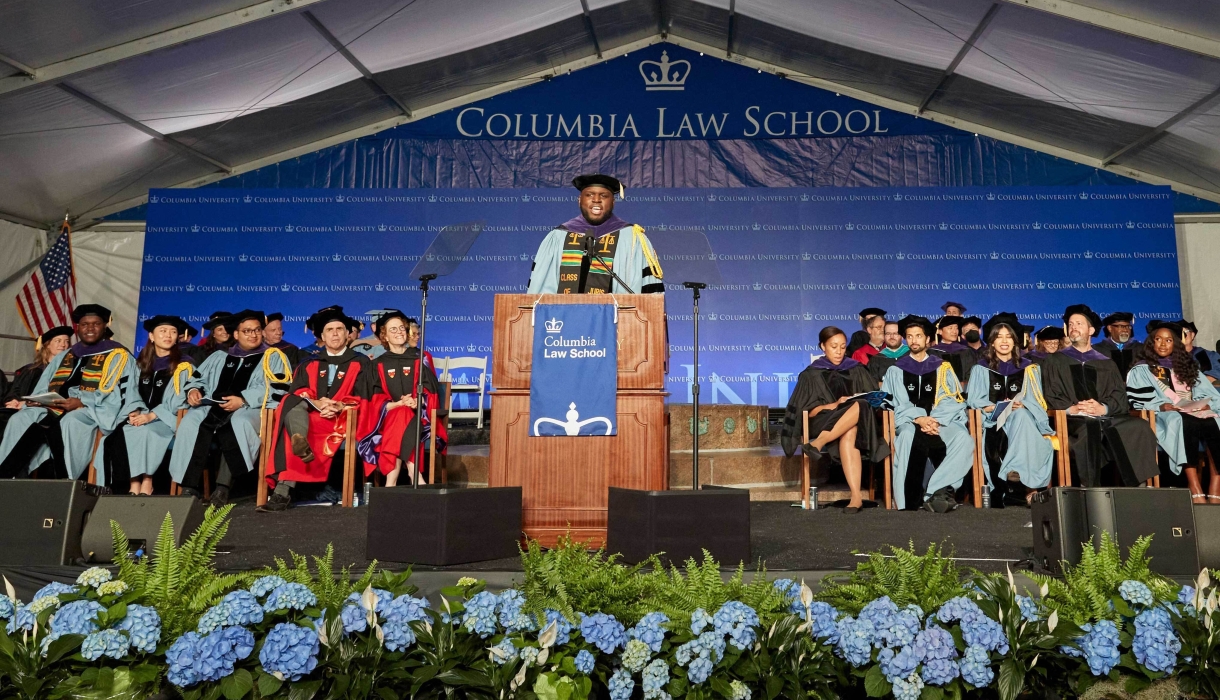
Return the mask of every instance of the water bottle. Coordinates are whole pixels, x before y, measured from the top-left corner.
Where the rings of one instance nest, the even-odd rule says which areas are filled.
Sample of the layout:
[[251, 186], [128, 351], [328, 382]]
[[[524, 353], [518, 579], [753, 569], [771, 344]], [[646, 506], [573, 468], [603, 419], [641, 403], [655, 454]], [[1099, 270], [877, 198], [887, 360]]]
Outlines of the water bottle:
[[809, 486], [809, 510], [815, 510], [818, 508], [817, 497], [817, 486]]
[[363, 487], [363, 496], [362, 503], [367, 506], [369, 504], [372, 486], [372, 482], [366, 481]]
[[990, 508], [990, 496], [989, 489], [983, 488], [981, 492], [981, 498], [982, 508]]

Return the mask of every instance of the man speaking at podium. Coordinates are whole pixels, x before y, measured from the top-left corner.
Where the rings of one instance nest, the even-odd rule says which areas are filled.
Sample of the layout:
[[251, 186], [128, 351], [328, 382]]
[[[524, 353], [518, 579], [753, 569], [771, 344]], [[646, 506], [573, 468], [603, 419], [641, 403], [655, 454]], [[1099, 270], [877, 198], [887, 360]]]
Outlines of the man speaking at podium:
[[614, 215], [615, 193], [623, 197], [623, 187], [617, 179], [601, 173], [576, 177], [572, 183], [579, 192], [580, 215], [550, 231], [541, 244], [535, 257], [527, 293], [593, 294], [663, 293], [662, 272], [657, 256], [642, 227], [631, 224]]

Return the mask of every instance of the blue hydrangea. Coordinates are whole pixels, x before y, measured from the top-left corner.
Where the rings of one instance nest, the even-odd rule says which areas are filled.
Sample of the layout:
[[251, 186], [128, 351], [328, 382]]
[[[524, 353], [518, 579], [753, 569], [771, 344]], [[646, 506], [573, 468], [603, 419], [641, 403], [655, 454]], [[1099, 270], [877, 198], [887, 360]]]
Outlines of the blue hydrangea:
[[731, 693], [730, 700], [751, 700], [752, 692], [748, 686], [744, 682], [735, 679], [730, 684], [730, 689]]
[[91, 567], [80, 574], [75, 582], [79, 585], [96, 588], [102, 584], [112, 580], [113, 576], [109, 570], [99, 567]]
[[591, 673], [595, 666], [595, 657], [587, 650], [582, 649], [577, 654], [574, 660], [574, 665], [579, 672], [587, 675]]
[[639, 640], [633, 639], [627, 642], [621, 656], [622, 666], [632, 672], [637, 673], [641, 671], [651, 658], [651, 654], [648, 645]]
[[983, 647], [971, 645], [967, 647], [959, 664], [961, 676], [966, 682], [976, 687], [987, 687], [994, 679], [994, 672], [991, 666], [991, 661], [987, 651]]
[[228, 613], [222, 601], [208, 609], [200, 618], [197, 624], [196, 630], [199, 634], [204, 635], [210, 634], [211, 632], [224, 626], [224, 621], [228, 618]]
[[270, 575], [259, 578], [250, 586], [249, 591], [257, 597], [261, 598], [278, 587], [288, 583], [282, 578], [275, 575]]
[[246, 626], [261, 623], [264, 617], [263, 607], [258, 602], [257, 597], [248, 591], [242, 590], [237, 590], [229, 593], [220, 601], [226, 607], [227, 616], [222, 625], [228, 626], [237, 625]]
[[1178, 593], [1177, 602], [1182, 605], [1193, 605], [1194, 596], [1196, 591], [1195, 588], [1189, 585], [1183, 585]]
[[499, 623], [510, 634], [520, 632], [534, 631], [536, 627], [534, 619], [522, 610], [525, 603], [525, 597], [520, 591], [513, 589], [506, 589], [499, 596]]
[[32, 598], [31, 602], [36, 601], [49, 596], [57, 596], [64, 593], [74, 593], [79, 590], [76, 586], [57, 582], [52, 582], [41, 588]]
[[1041, 619], [1041, 615], [1036, 601], [1031, 597], [1021, 595], [1017, 595], [1016, 599], [1022, 618], [1030, 623]]
[[955, 660], [948, 659], [933, 659], [924, 661], [921, 671], [921, 676], [925, 684], [940, 686], [948, 684], [959, 675], [959, 667]]
[[685, 666], [700, 657], [707, 658], [714, 663], [720, 661], [723, 656], [726, 645], [724, 637], [712, 631], [708, 631], [678, 647], [675, 651], [675, 658], [680, 666]]
[[773, 587], [778, 591], [783, 594], [788, 605], [788, 612], [799, 615], [804, 615], [805, 609], [800, 599], [800, 584], [796, 581], [792, 579], [776, 579], [773, 583]]
[[645, 615], [628, 633], [629, 638], [638, 640], [646, 644], [654, 654], [660, 651], [666, 630], [662, 625], [670, 620], [663, 612], [653, 612]]
[[542, 628], [544, 630], [554, 622], [556, 626], [556, 639], [554, 645], [560, 647], [567, 645], [570, 641], [570, 637], [573, 626], [561, 612], [550, 609], [545, 610], [545, 624]]
[[663, 659], [657, 659], [650, 662], [642, 671], [642, 687], [645, 700], [653, 700], [670, 697], [663, 689], [669, 682], [669, 667]]
[[692, 684], [697, 685], [704, 683], [710, 676], [713, 669], [713, 663], [709, 658], [701, 656], [692, 660], [687, 668], [687, 678]]
[[1153, 672], [1171, 672], [1177, 661], [1177, 655], [1182, 646], [1174, 631], [1169, 615], [1163, 608], [1153, 608], [1141, 612], [1135, 619], [1135, 633], [1132, 643], [1132, 648], [1137, 661]]
[[157, 611], [152, 607], [135, 604], [128, 604], [126, 612], [126, 616], [115, 625], [114, 629], [125, 631], [129, 635], [131, 646], [140, 652], [150, 654], [155, 652], [161, 638], [161, 620]]
[[830, 604], [820, 601], [812, 603], [810, 607], [811, 619], [812, 619], [811, 634], [816, 638], [825, 640], [829, 644], [838, 644], [838, 631], [837, 620], [842, 614]]
[[963, 596], [958, 596], [945, 602], [935, 615], [937, 620], [944, 623], [967, 620], [984, 614], [973, 599]]
[[531, 666], [535, 664], [539, 655], [541, 650], [538, 647], [528, 646], [520, 649], [520, 657], [525, 667]]
[[[374, 588], [373, 591], [375, 599], [374, 610], [379, 616], [385, 613], [386, 606], [390, 605], [395, 599], [394, 594], [387, 590]], [[362, 597], [359, 593], [355, 593], [356, 600], [359, 604], [363, 605]]]
[[722, 605], [713, 617], [713, 623], [716, 633], [724, 635], [728, 635], [730, 643], [739, 650], [744, 650], [753, 645], [757, 637], [756, 629], [760, 623], [759, 618], [755, 610], [745, 604], [738, 601], [729, 601]]
[[393, 621], [383, 621], [381, 626], [385, 647], [392, 652], [404, 650], [414, 645], [416, 641], [416, 635], [414, 629], [410, 626], [409, 621], [400, 619]]
[[923, 679], [918, 673], [914, 673], [906, 679], [898, 679], [892, 683], [892, 690], [896, 700], [918, 700], [921, 696], [924, 685]]
[[603, 613], [596, 613], [581, 617], [580, 631], [583, 638], [604, 653], [613, 653], [619, 648], [625, 645], [627, 640], [624, 626], [611, 615]]
[[876, 635], [874, 641], [874, 646], [901, 647], [911, 644], [922, 627], [920, 617], [914, 612], [908, 609], [903, 609], [889, 618], [889, 623], [887, 627], [876, 627]]
[[481, 591], [469, 599], [465, 604], [465, 610], [461, 624], [462, 628], [483, 638], [489, 637], [496, 632], [498, 597], [487, 591]]
[[1074, 640], [1078, 650], [1075, 654], [1069, 651], [1070, 647], [1061, 649], [1070, 655], [1083, 656], [1089, 665], [1091, 673], [1096, 676], [1106, 676], [1119, 661], [1119, 636], [1117, 626], [1111, 620], [1103, 620], [1096, 623], [1086, 623], [1080, 626], [1086, 634]]
[[994, 620], [980, 613], [979, 615], [961, 622], [961, 627], [963, 639], [967, 645], [981, 647], [988, 651], [995, 651], [1006, 655], [1010, 649], [1007, 637], [1001, 625]]
[[216, 682], [232, 674], [237, 661], [247, 658], [252, 653], [254, 646], [254, 636], [249, 630], [239, 627], [226, 627], [202, 637], [194, 632], [189, 632], [176, 640], [166, 653], [166, 658], [169, 663], [168, 678], [174, 685], [184, 688], [200, 682]]
[[498, 665], [503, 665], [507, 663], [515, 661], [518, 657], [518, 652], [516, 647], [513, 643], [512, 639], [506, 637], [497, 644], [490, 648], [489, 652], [491, 660]]
[[303, 610], [317, 604], [317, 597], [306, 585], [298, 583], [286, 583], [278, 586], [270, 592], [263, 604], [263, 612], [274, 612], [286, 610]]
[[608, 682], [608, 687], [611, 700], [630, 700], [632, 694], [634, 690], [635, 684], [630, 673], [624, 669], [620, 668], [613, 673]]
[[15, 610], [13, 615], [6, 626], [7, 633], [11, 635], [17, 632], [18, 630], [29, 631], [33, 630], [36, 620], [36, 615], [26, 606], [18, 605]]
[[690, 629], [691, 633], [695, 635], [701, 634], [706, 626], [713, 623], [712, 617], [702, 608], [697, 608], [692, 614]]
[[1119, 584], [1119, 595], [1129, 603], [1134, 605], [1151, 606], [1154, 602], [1154, 598], [1152, 592], [1148, 586], [1142, 582], [1133, 580], [1126, 580]]
[[[925, 661], [932, 660], [954, 660], [958, 656], [953, 637], [948, 631], [941, 627], [930, 623], [926, 629], [920, 632], [916, 637], [914, 644], [914, 651], [918, 657]], [[925, 683], [929, 679], [924, 676]]]
[[320, 648], [318, 635], [314, 629], [286, 623], [278, 623], [268, 634], [259, 655], [259, 661], [265, 671], [295, 682], [314, 670], [317, 664], [317, 656]]
[[428, 605], [426, 600], [406, 595], [397, 597], [386, 607], [382, 622], [382, 628], [385, 646], [389, 651], [399, 651], [414, 645], [416, 638], [415, 632], [409, 623], [419, 621], [425, 621], [430, 618], [426, 612]]
[[104, 655], [114, 659], [121, 659], [128, 654], [130, 646], [129, 638], [122, 631], [115, 629], [106, 629], [88, 635], [83, 641], [80, 650], [82, 657], [88, 661], [94, 661]]
[[891, 683], [909, 677], [917, 668], [920, 660], [911, 647], [903, 647], [897, 652], [892, 648], [882, 648], [878, 653], [878, 659], [882, 672]]
[[78, 600], [63, 605], [50, 619], [50, 632], [43, 642], [47, 644], [61, 636], [70, 634], [87, 635], [98, 630], [97, 617], [98, 613], [105, 610], [104, 606], [93, 600]]
[[174, 685], [180, 688], [189, 688], [200, 681], [200, 668], [199, 648], [200, 636], [194, 632], [188, 632], [176, 640], [166, 652], [166, 659], [168, 663], [167, 678]]
[[858, 619], [848, 616], [838, 621], [837, 627], [838, 639], [836, 646], [836, 654], [853, 666], [858, 667], [864, 666], [870, 662], [875, 631], [871, 622], [865, 619]]
[[869, 602], [862, 610], [856, 618], [869, 621], [877, 631], [889, 627], [890, 619], [899, 612], [897, 605], [886, 595]]
[[16, 603], [6, 595], [0, 595], [0, 619], [7, 620], [11, 618], [15, 612], [17, 607]]
[[367, 614], [363, 607], [357, 602], [350, 602], [350, 598], [340, 610], [340, 616], [345, 634], [351, 634], [364, 632], [368, 629]]

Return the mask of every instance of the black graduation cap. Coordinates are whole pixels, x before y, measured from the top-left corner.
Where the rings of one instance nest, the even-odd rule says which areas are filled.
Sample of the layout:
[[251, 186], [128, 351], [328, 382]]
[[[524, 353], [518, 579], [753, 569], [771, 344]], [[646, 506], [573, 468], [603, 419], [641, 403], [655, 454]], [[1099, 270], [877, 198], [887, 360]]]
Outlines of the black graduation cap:
[[953, 301], [947, 301], [940, 307], [942, 311], [947, 313], [948, 307], [953, 306], [957, 307], [961, 312], [965, 312], [967, 310], [965, 306], [959, 302]]
[[283, 313], [279, 312], [274, 312], [267, 315], [266, 318], [266, 322], [270, 323], [274, 321], [283, 321], [284, 317]]
[[999, 325], [1006, 325], [1012, 329], [1019, 343], [1022, 339], [1022, 335], [1030, 333], [1034, 330], [1034, 327], [1021, 324], [1015, 313], [1009, 312], [999, 312], [988, 319], [986, 323], [981, 325], [981, 330], [984, 338], [990, 338], [993, 330]]
[[1093, 328], [1094, 328], [1093, 337], [1096, 337], [1102, 328], [1102, 323], [1099, 315], [1088, 306], [1084, 304], [1076, 304], [1066, 308], [1062, 318], [1066, 325], [1072, 315], [1082, 315], [1086, 317]]
[[75, 307], [71, 313], [71, 318], [74, 323], [78, 323], [85, 317], [91, 315], [97, 316], [102, 319], [104, 323], [109, 323], [111, 319], [112, 313], [109, 309], [98, 304], [82, 304]]
[[1134, 319], [1134, 314], [1130, 312], [1113, 312], [1100, 321], [1102, 326], [1106, 326], [1120, 322], [1133, 323]]
[[949, 326], [956, 326], [960, 328], [964, 324], [964, 319], [959, 316], [944, 316], [936, 322], [936, 329], [942, 329]]
[[875, 307], [869, 307], [861, 310], [858, 316], [862, 319], [868, 318], [874, 316], [880, 316], [884, 317], [886, 314], [885, 310]]
[[57, 326], [46, 331], [36, 339], [35, 351], [40, 351], [45, 344], [54, 338], [60, 336], [71, 336], [73, 333], [73, 328], [69, 326]]
[[350, 329], [356, 326], [359, 322], [346, 315], [341, 307], [329, 307], [319, 311], [310, 317], [308, 326], [316, 338], [321, 338], [323, 329], [330, 323], [336, 321], [342, 322], [346, 328]]
[[1196, 326], [1193, 322], [1185, 320], [1184, 318], [1180, 318], [1175, 322], [1181, 329], [1185, 330], [1189, 330], [1193, 333], [1198, 334], [1198, 330]]
[[1181, 338], [1182, 327], [1178, 323], [1171, 321], [1166, 321], [1158, 319], [1154, 319], [1147, 324], [1146, 329], [1149, 336], [1160, 329], [1168, 329], [1176, 337]]
[[968, 316], [962, 318], [962, 326], [973, 324], [973, 325], [981, 327], [983, 323], [980, 317], [976, 316]]
[[373, 325], [379, 330], [384, 328], [386, 323], [395, 318], [402, 319], [404, 323], [409, 327], [412, 321], [402, 311], [395, 309], [385, 309], [382, 314], [373, 321]]
[[341, 314], [343, 311], [343, 307], [338, 305], [332, 305], [319, 310], [307, 318], [305, 322], [305, 330], [308, 332], [313, 332], [315, 324], [322, 313], [333, 310], [338, 310]]
[[1062, 328], [1057, 326], [1048, 326], [1040, 330], [1036, 335], [1036, 339], [1040, 341], [1058, 340], [1061, 341], [1065, 338], [1065, 334]]
[[185, 332], [192, 338], [197, 337], [200, 331], [188, 323], [185, 327]]
[[243, 322], [247, 320], [254, 319], [258, 321], [261, 328], [265, 328], [266, 318], [263, 312], [259, 310], [246, 309], [230, 315], [221, 321], [221, 325], [231, 334], [235, 333], [238, 326]]
[[209, 320], [203, 324], [203, 329], [209, 331], [213, 330], [216, 326], [221, 324], [224, 320], [232, 314], [228, 311], [215, 311], [209, 316]]
[[922, 328], [926, 336], [933, 337], [936, 327], [927, 317], [908, 315], [897, 322], [898, 324], [899, 333], [904, 336], [908, 328], [914, 326]]
[[189, 326], [181, 317], [170, 315], [158, 315], [146, 320], [143, 324], [144, 330], [151, 333], [156, 327], [164, 325], [169, 325], [174, 327], [180, 336]]
[[573, 181], [573, 185], [578, 191], [582, 191], [586, 188], [592, 186], [600, 186], [604, 187], [621, 198], [624, 196], [623, 186], [619, 180], [611, 176], [603, 174], [588, 174], [576, 177]]

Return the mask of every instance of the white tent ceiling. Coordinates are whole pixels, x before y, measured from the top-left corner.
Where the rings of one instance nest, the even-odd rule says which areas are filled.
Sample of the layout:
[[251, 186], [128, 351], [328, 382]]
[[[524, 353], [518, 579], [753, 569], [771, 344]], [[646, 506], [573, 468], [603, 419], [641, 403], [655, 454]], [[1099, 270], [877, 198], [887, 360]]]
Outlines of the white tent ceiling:
[[139, 204], [150, 187], [198, 185], [389, 127], [563, 71], [612, 57], [661, 38], [910, 112], [1220, 202], [1220, 4], [1187, 0], [678, 0], [91, 0], [0, 0], [0, 217], [37, 226], [53, 222], [67, 209], [85, 221]]

